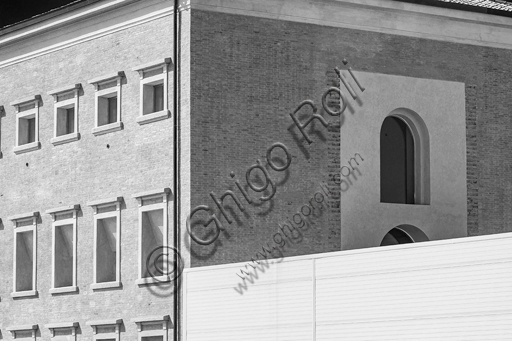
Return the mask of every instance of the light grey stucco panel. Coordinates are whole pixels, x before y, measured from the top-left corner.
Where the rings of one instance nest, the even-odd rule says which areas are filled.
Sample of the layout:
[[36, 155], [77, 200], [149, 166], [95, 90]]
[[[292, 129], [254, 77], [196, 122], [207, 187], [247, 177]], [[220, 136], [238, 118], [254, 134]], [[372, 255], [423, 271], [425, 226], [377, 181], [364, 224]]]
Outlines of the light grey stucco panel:
[[[353, 85], [359, 95], [359, 99], [353, 100], [342, 85], [342, 89], [348, 98], [349, 106], [343, 115], [341, 130], [341, 166], [347, 165], [347, 161], [356, 153], [360, 153], [364, 160], [359, 167], [361, 174], [354, 171], [358, 179], [340, 177], [346, 181], [351, 180], [352, 184], [342, 182], [340, 203], [341, 219], [341, 241], [342, 249], [351, 249], [378, 246], [387, 232], [394, 227], [403, 224], [413, 225], [422, 230], [430, 240], [437, 240], [467, 236], [466, 138], [465, 117], [465, 89], [463, 83], [366, 73], [356, 71], [355, 74], [366, 89], [362, 94], [346, 71], [346, 77]], [[428, 130], [429, 137], [430, 205], [415, 205], [380, 203], [380, 130], [384, 119], [397, 108], [405, 108], [411, 110], [421, 117]]]

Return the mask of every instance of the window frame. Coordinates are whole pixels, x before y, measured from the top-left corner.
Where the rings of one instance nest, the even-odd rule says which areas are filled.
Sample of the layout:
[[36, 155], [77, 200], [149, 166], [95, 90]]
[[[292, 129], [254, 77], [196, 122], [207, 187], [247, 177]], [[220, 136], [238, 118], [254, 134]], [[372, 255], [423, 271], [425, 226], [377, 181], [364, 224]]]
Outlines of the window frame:
[[[36, 95], [11, 102], [10, 105], [15, 107], [16, 113], [16, 127], [15, 146], [12, 151], [16, 154], [19, 154], [37, 150], [39, 149], [41, 145], [39, 139], [39, 108], [41, 105], [41, 95]], [[34, 123], [34, 141], [20, 144], [20, 119], [26, 119], [33, 115], [35, 120]], [[20, 111], [22, 107], [32, 105], [33, 103], [34, 107], [29, 109]]]
[[[105, 75], [89, 80], [88, 83], [93, 85], [95, 89], [95, 126], [92, 130], [92, 133], [96, 136], [124, 129], [123, 128], [123, 124], [121, 118], [121, 105], [122, 83], [125, 76], [124, 71], [119, 71], [114, 73]], [[105, 124], [100, 126], [99, 123], [99, 99], [112, 97], [115, 95], [117, 98], [117, 121], [115, 122]], [[115, 81], [117, 85], [101, 89], [102, 85]], [[108, 115], [108, 110], [106, 114]]]
[[[52, 219], [52, 268], [51, 289], [48, 291], [53, 295], [63, 293], [78, 292], [77, 279], [77, 221], [78, 211], [81, 209], [79, 204], [74, 205], [56, 208], [55, 209], [47, 210], [46, 213], [51, 215]], [[55, 279], [56, 271], [55, 267], [56, 251], [55, 234], [56, 228], [65, 225], [73, 225], [73, 256], [72, 285], [64, 287], [55, 288]], [[68, 214], [72, 212], [72, 217], [67, 219], [57, 220], [58, 215]]]
[[[169, 315], [162, 316], [150, 316], [144, 317], [132, 318], [130, 321], [136, 323], [137, 327], [137, 340], [142, 341], [142, 338], [147, 337], [158, 336], [162, 336], [164, 341], [168, 341], [168, 330], [173, 328], [173, 325]], [[144, 324], [154, 324], [159, 322], [162, 324], [162, 328], [158, 330], [152, 330], [144, 331]]]
[[39, 329], [38, 324], [33, 324], [35, 325], [24, 325], [8, 327], [5, 329], [10, 332], [13, 339], [16, 339], [16, 333], [22, 331], [31, 331], [32, 333], [32, 337], [35, 341], [36, 339], [37, 330]]
[[[142, 234], [143, 230], [142, 221], [143, 214], [148, 211], [163, 210], [163, 227], [162, 246], [165, 250], [168, 245], [168, 196], [171, 191], [169, 187], [162, 189], [134, 194], [132, 197], [137, 199], [139, 208], [138, 217], [138, 279], [136, 280], [136, 284], [141, 285], [150, 284], [154, 284], [162, 282], [170, 282], [170, 275], [164, 275], [152, 277], [142, 277]], [[161, 197], [163, 202], [145, 205], [143, 204], [145, 200], [157, 199]], [[164, 263], [164, 271], [165, 273], [167, 264]]]
[[[120, 328], [124, 321], [120, 318], [115, 319], [90, 321], [85, 323], [93, 328], [93, 341], [98, 341], [108, 339], [115, 339], [116, 341], [120, 341]], [[98, 333], [97, 327], [107, 327], [110, 326], [115, 326], [115, 333]]]
[[[57, 88], [47, 93], [54, 97], [54, 130], [53, 137], [50, 141], [54, 146], [70, 142], [79, 140], [80, 138], [79, 127], [78, 123], [79, 113], [79, 93], [82, 88], [81, 82], [73, 85]], [[74, 110], [74, 132], [58, 136], [57, 137], [58, 125], [58, 113], [59, 109], [69, 109], [70, 106], [73, 106]], [[60, 96], [68, 95], [73, 94], [72, 98], [58, 101]]]
[[[29, 297], [38, 295], [37, 286], [37, 221], [39, 217], [39, 212], [36, 211], [17, 215], [7, 218], [13, 222], [14, 232], [13, 272], [13, 290], [10, 296], [14, 298], [21, 297]], [[27, 232], [31, 230], [33, 234], [32, 271], [32, 289], [30, 290], [16, 291], [17, 274], [16, 272], [17, 254], [17, 234]], [[28, 221], [32, 219], [32, 224], [28, 226], [23, 226], [17, 227], [18, 222]]]
[[61, 322], [57, 323], [45, 324], [45, 328], [49, 329], [51, 333], [51, 339], [55, 338], [55, 329], [71, 329], [71, 333], [72, 337], [76, 340], [76, 331], [78, 327], [79, 329], [79, 323], [77, 322]]
[[[117, 288], [122, 286], [121, 277], [121, 257], [120, 259], [121, 251], [121, 245], [120, 241], [121, 231], [121, 205], [123, 201], [123, 196], [113, 198], [103, 199], [88, 202], [87, 205], [93, 208], [94, 229], [93, 254], [93, 283], [89, 286], [93, 291], [110, 288]], [[112, 217], [116, 217], [116, 280], [108, 282], [97, 282], [97, 242], [98, 220]], [[99, 209], [116, 205], [115, 211], [98, 213], [98, 209]]]
[[[133, 71], [137, 71], [139, 74], [140, 80], [139, 101], [140, 99], [139, 110], [139, 115], [135, 121], [141, 125], [151, 123], [157, 121], [166, 119], [170, 117], [168, 89], [169, 89], [169, 68], [172, 63], [172, 58], [164, 58], [140, 65], [132, 68]], [[163, 84], [163, 106], [162, 110], [144, 114], [145, 109], [144, 90], [145, 86], [153, 86]], [[146, 73], [154, 71], [158, 71], [158, 69], [162, 69], [160, 73], [146, 77]], [[153, 97], [150, 101], [154, 101]]]

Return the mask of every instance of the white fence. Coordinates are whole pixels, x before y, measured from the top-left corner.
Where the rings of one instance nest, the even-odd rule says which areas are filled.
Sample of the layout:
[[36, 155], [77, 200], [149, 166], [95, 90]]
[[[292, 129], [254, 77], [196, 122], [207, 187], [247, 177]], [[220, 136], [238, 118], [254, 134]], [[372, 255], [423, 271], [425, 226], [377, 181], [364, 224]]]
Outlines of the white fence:
[[271, 340], [289, 341], [312, 340], [351, 340], [409, 340], [512, 340], [512, 233], [393, 246], [319, 254], [287, 258], [266, 268], [264, 273], [258, 270], [258, 278], [252, 278], [252, 284], [246, 280], [247, 288], [241, 295], [235, 288], [242, 280], [236, 275], [248, 263], [243, 263], [187, 269], [184, 273], [184, 341]]

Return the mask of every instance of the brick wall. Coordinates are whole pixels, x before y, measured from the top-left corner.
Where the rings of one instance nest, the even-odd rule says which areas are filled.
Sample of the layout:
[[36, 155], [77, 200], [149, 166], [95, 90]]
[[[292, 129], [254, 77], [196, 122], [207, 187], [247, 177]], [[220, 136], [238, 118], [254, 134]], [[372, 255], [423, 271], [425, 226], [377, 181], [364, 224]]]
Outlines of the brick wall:
[[[134, 317], [157, 315], [172, 315], [172, 297], [169, 286], [163, 289], [136, 286], [135, 281], [138, 277], [138, 204], [131, 194], [172, 186], [172, 118], [140, 126], [135, 120], [139, 115], [139, 74], [130, 68], [172, 55], [172, 17], [156, 20], [13, 65], [0, 70], [0, 78], [3, 84], [0, 93], [0, 104], [5, 107], [6, 114], [0, 118], [3, 157], [0, 161], [1, 176], [0, 189], [0, 296], [0, 338], [12, 339], [5, 328], [14, 325], [39, 324], [42, 339], [50, 339], [50, 331], [43, 325], [58, 322], [79, 322], [81, 338], [92, 339], [92, 328], [84, 323], [89, 320], [122, 318], [124, 322], [121, 339], [133, 339], [137, 337], [136, 325], [129, 320]], [[89, 286], [93, 280], [93, 210], [86, 202], [117, 196], [125, 197], [121, 212], [121, 274], [122, 288], [93, 292]], [[51, 285], [51, 217], [45, 210], [79, 203], [81, 207], [77, 225], [77, 277], [78, 293], [51, 296], [49, 292]], [[38, 210], [42, 216], [37, 228], [37, 283], [38, 297], [12, 300], [13, 227], [7, 216]], [[122, 119], [125, 129], [95, 137], [91, 131], [94, 126], [94, 87], [86, 82], [95, 77], [121, 70], [125, 71], [126, 81], [122, 88]], [[84, 92], [79, 101], [79, 124], [81, 140], [53, 147], [49, 140], [53, 137], [53, 98], [46, 93], [52, 89], [81, 82]], [[12, 152], [15, 142], [15, 109], [8, 104], [12, 101], [37, 94], [41, 94], [43, 104], [39, 113], [41, 149], [18, 155]], [[169, 107], [172, 108], [172, 75], [171, 71], [169, 93]], [[173, 235], [171, 222], [168, 234]]]
[[[208, 194], [211, 190], [219, 194], [230, 188], [243, 200], [229, 175], [232, 170], [242, 181], [246, 171], [258, 158], [263, 159], [268, 146], [279, 141], [289, 147], [293, 160], [288, 173], [282, 174], [269, 170], [279, 184], [272, 203], [258, 207], [246, 204], [248, 215], [242, 213], [232, 204], [238, 218], [231, 226], [224, 222], [227, 230], [214, 245], [202, 246], [192, 243], [192, 264], [196, 266], [248, 260], [277, 232], [277, 223], [286, 221], [318, 188], [318, 183], [337, 171], [339, 165], [339, 119], [324, 115], [332, 124], [328, 130], [317, 123], [311, 131], [314, 143], [309, 145], [303, 140], [288, 115], [302, 100], [311, 99], [319, 104], [322, 92], [335, 81], [334, 66], [342, 66], [342, 59], [346, 57], [355, 70], [414, 77], [464, 82], [466, 86], [467, 140], [468, 236], [512, 231], [509, 225], [512, 178], [509, 171], [512, 159], [508, 146], [512, 133], [509, 128], [512, 98], [508, 96], [512, 83], [511, 51], [506, 50], [354, 30], [195, 10], [192, 14], [191, 49], [192, 103], [192, 207], [203, 203], [215, 208]], [[325, 210], [321, 217], [312, 220], [302, 239], [286, 251], [286, 256], [340, 250], [338, 199], [334, 199], [329, 210]], [[346, 129], [341, 120], [341, 133]], [[331, 189], [337, 190], [332, 182]]]

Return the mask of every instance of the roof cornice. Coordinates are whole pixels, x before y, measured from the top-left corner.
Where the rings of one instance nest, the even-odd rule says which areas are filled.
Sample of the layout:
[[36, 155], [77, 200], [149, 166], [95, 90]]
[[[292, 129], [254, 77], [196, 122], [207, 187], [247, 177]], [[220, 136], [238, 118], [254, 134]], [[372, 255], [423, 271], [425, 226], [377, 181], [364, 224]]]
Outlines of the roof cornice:
[[[105, 36], [159, 19], [172, 16], [174, 12], [174, 1], [148, 0], [94, 0], [94, 2], [74, 10], [69, 10], [59, 15], [52, 15], [46, 19], [30, 25], [26, 23], [13, 26], [9, 32], [0, 36], [0, 69], [32, 59], [50, 53]], [[46, 17], [45, 13], [40, 17]]]
[[257, 1], [245, 0], [190, 0], [190, 8], [198, 10], [234, 14], [314, 24], [324, 26], [339, 27], [444, 41], [482, 46], [512, 49], [512, 18], [508, 17], [474, 12], [462, 11], [457, 9], [436, 7], [414, 3], [390, 0], [261, 0]]
[[140, 0], [85, 0], [39, 15], [4, 28], [0, 30], [0, 46], [13, 43], [17, 41], [29, 38], [33, 36], [71, 24], [99, 14], [107, 12]]

